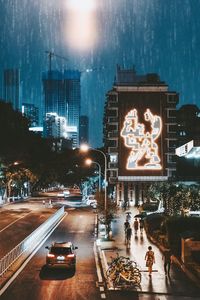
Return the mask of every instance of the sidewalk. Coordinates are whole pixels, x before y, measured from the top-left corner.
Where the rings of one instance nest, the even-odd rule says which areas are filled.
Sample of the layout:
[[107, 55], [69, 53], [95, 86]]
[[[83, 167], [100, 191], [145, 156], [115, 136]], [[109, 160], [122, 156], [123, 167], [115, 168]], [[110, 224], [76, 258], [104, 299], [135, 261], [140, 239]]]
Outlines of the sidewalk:
[[[100, 255], [104, 272], [104, 276], [112, 257], [115, 257], [117, 252], [120, 255], [128, 257], [132, 260], [136, 261], [138, 266], [141, 271], [142, 275], [141, 286], [140, 291], [155, 294], [153, 293], [170, 295], [175, 294], [181, 295], [195, 295], [200, 294], [200, 289], [196, 287], [193, 283], [189, 281], [183, 272], [173, 264], [171, 267], [171, 272], [170, 277], [166, 276], [164, 270], [162, 257], [162, 253], [158, 247], [150, 241], [149, 241], [144, 230], [141, 236], [139, 229], [136, 237], [133, 229], [133, 233], [130, 248], [127, 248], [125, 243], [124, 228], [124, 223], [126, 219], [126, 212], [120, 210], [117, 219], [112, 223], [113, 241], [107, 242], [100, 241], [99, 244]], [[153, 246], [152, 247], [153, 252], [154, 251], [156, 263], [153, 266], [153, 272], [151, 277], [149, 277], [145, 263], [145, 254], [149, 245]], [[138, 210], [134, 207], [127, 210], [132, 212], [131, 226], [133, 223], [135, 214], [138, 214]]]

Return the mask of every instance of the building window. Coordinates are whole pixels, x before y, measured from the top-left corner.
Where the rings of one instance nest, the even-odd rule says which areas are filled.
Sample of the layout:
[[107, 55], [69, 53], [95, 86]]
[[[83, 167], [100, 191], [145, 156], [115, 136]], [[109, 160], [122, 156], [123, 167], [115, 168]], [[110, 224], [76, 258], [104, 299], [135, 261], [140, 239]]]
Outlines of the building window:
[[115, 125], [111, 125], [109, 124], [107, 128], [109, 132], [112, 131], [118, 130], [117, 129], [117, 124]]
[[108, 140], [108, 147], [117, 147], [117, 141], [115, 140]]
[[168, 162], [171, 163], [175, 163], [176, 162], [176, 158], [175, 155], [168, 155]]
[[168, 143], [168, 147], [171, 148], [175, 148], [176, 146], [176, 140], [169, 140]]
[[117, 176], [117, 172], [115, 171], [110, 171], [110, 175], [111, 177], [115, 177], [116, 179]]
[[177, 129], [177, 126], [175, 125], [168, 125], [168, 133], [176, 133]]
[[167, 103], [176, 103], [176, 99], [175, 95], [168, 95], [167, 101], [169, 102]]
[[182, 136], [186, 136], [186, 132], [184, 131], [180, 131], [179, 135]]
[[110, 157], [110, 162], [113, 163], [117, 163], [117, 154], [111, 154]]
[[117, 110], [116, 109], [114, 110], [108, 110], [107, 115], [109, 117], [117, 117]]
[[168, 108], [167, 113], [168, 118], [176, 118], [176, 110], [174, 109], [175, 110], [169, 109]]

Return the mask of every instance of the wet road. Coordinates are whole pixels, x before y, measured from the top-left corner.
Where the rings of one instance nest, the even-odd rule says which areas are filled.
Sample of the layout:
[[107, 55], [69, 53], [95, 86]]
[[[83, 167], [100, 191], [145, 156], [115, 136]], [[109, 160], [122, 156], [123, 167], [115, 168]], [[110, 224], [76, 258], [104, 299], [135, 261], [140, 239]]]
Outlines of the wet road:
[[57, 210], [43, 206], [42, 201], [38, 200], [39, 201], [32, 201], [28, 202], [11, 204], [1, 208], [0, 213], [0, 258], [6, 254], [24, 239], [43, 223]]
[[[83, 208], [82, 209], [70, 210], [65, 218], [55, 230], [48, 240], [44, 244], [30, 261], [24, 269], [4, 293], [1, 297], [1, 300], [22, 300], [50, 300], [77, 299], [81, 300], [90, 299], [100, 299], [100, 293], [96, 286], [97, 279], [95, 262], [93, 250], [94, 236], [94, 213]], [[69, 271], [53, 270], [49, 270], [45, 268], [45, 258], [47, 251], [44, 246], [50, 245], [52, 241], [71, 241], [78, 247], [77, 254], [77, 264], [76, 273], [74, 274]]]

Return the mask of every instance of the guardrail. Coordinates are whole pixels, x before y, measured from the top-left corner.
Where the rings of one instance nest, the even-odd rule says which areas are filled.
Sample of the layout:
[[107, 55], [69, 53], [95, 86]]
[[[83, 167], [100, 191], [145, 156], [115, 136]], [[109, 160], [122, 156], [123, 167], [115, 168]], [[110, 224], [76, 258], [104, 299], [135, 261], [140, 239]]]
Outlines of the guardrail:
[[28, 257], [42, 240], [62, 217], [65, 213], [64, 211], [64, 207], [62, 207], [53, 215], [42, 224], [33, 232], [27, 237], [8, 253], [0, 260], [0, 276], [3, 276], [13, 264], [14, 263], [24, 255], [23, 257], [23, 261]]

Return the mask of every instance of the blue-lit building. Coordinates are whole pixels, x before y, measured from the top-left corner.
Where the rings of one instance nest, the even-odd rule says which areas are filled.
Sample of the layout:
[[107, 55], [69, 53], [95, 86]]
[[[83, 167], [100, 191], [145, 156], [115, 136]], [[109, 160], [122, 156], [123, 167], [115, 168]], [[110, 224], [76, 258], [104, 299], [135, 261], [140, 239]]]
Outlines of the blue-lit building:
[[[67, 126], [77, 126], [77, 133], [79, 132], [80, 105], [81, 97], [81, 91], [80, 82], [81, 72], [74, 70], [64, 70], [64, 72], [56, 71], [49, 71], [44, 73], [42, 78], [43, 82], [44, 98], [44, 117], [48, 113], [57, 113], [57, 115], [61, 117], [65, 117], [67, 121]], [[77, 145], [79, 140], [79, 136], [77, 135]]]
[[37, 127], [39, 124], [39, 108], [34, 105], [35, 104], [26, 103], [22, 103], [22, 114], [28, 118], [30, 123], [30, 127]]

